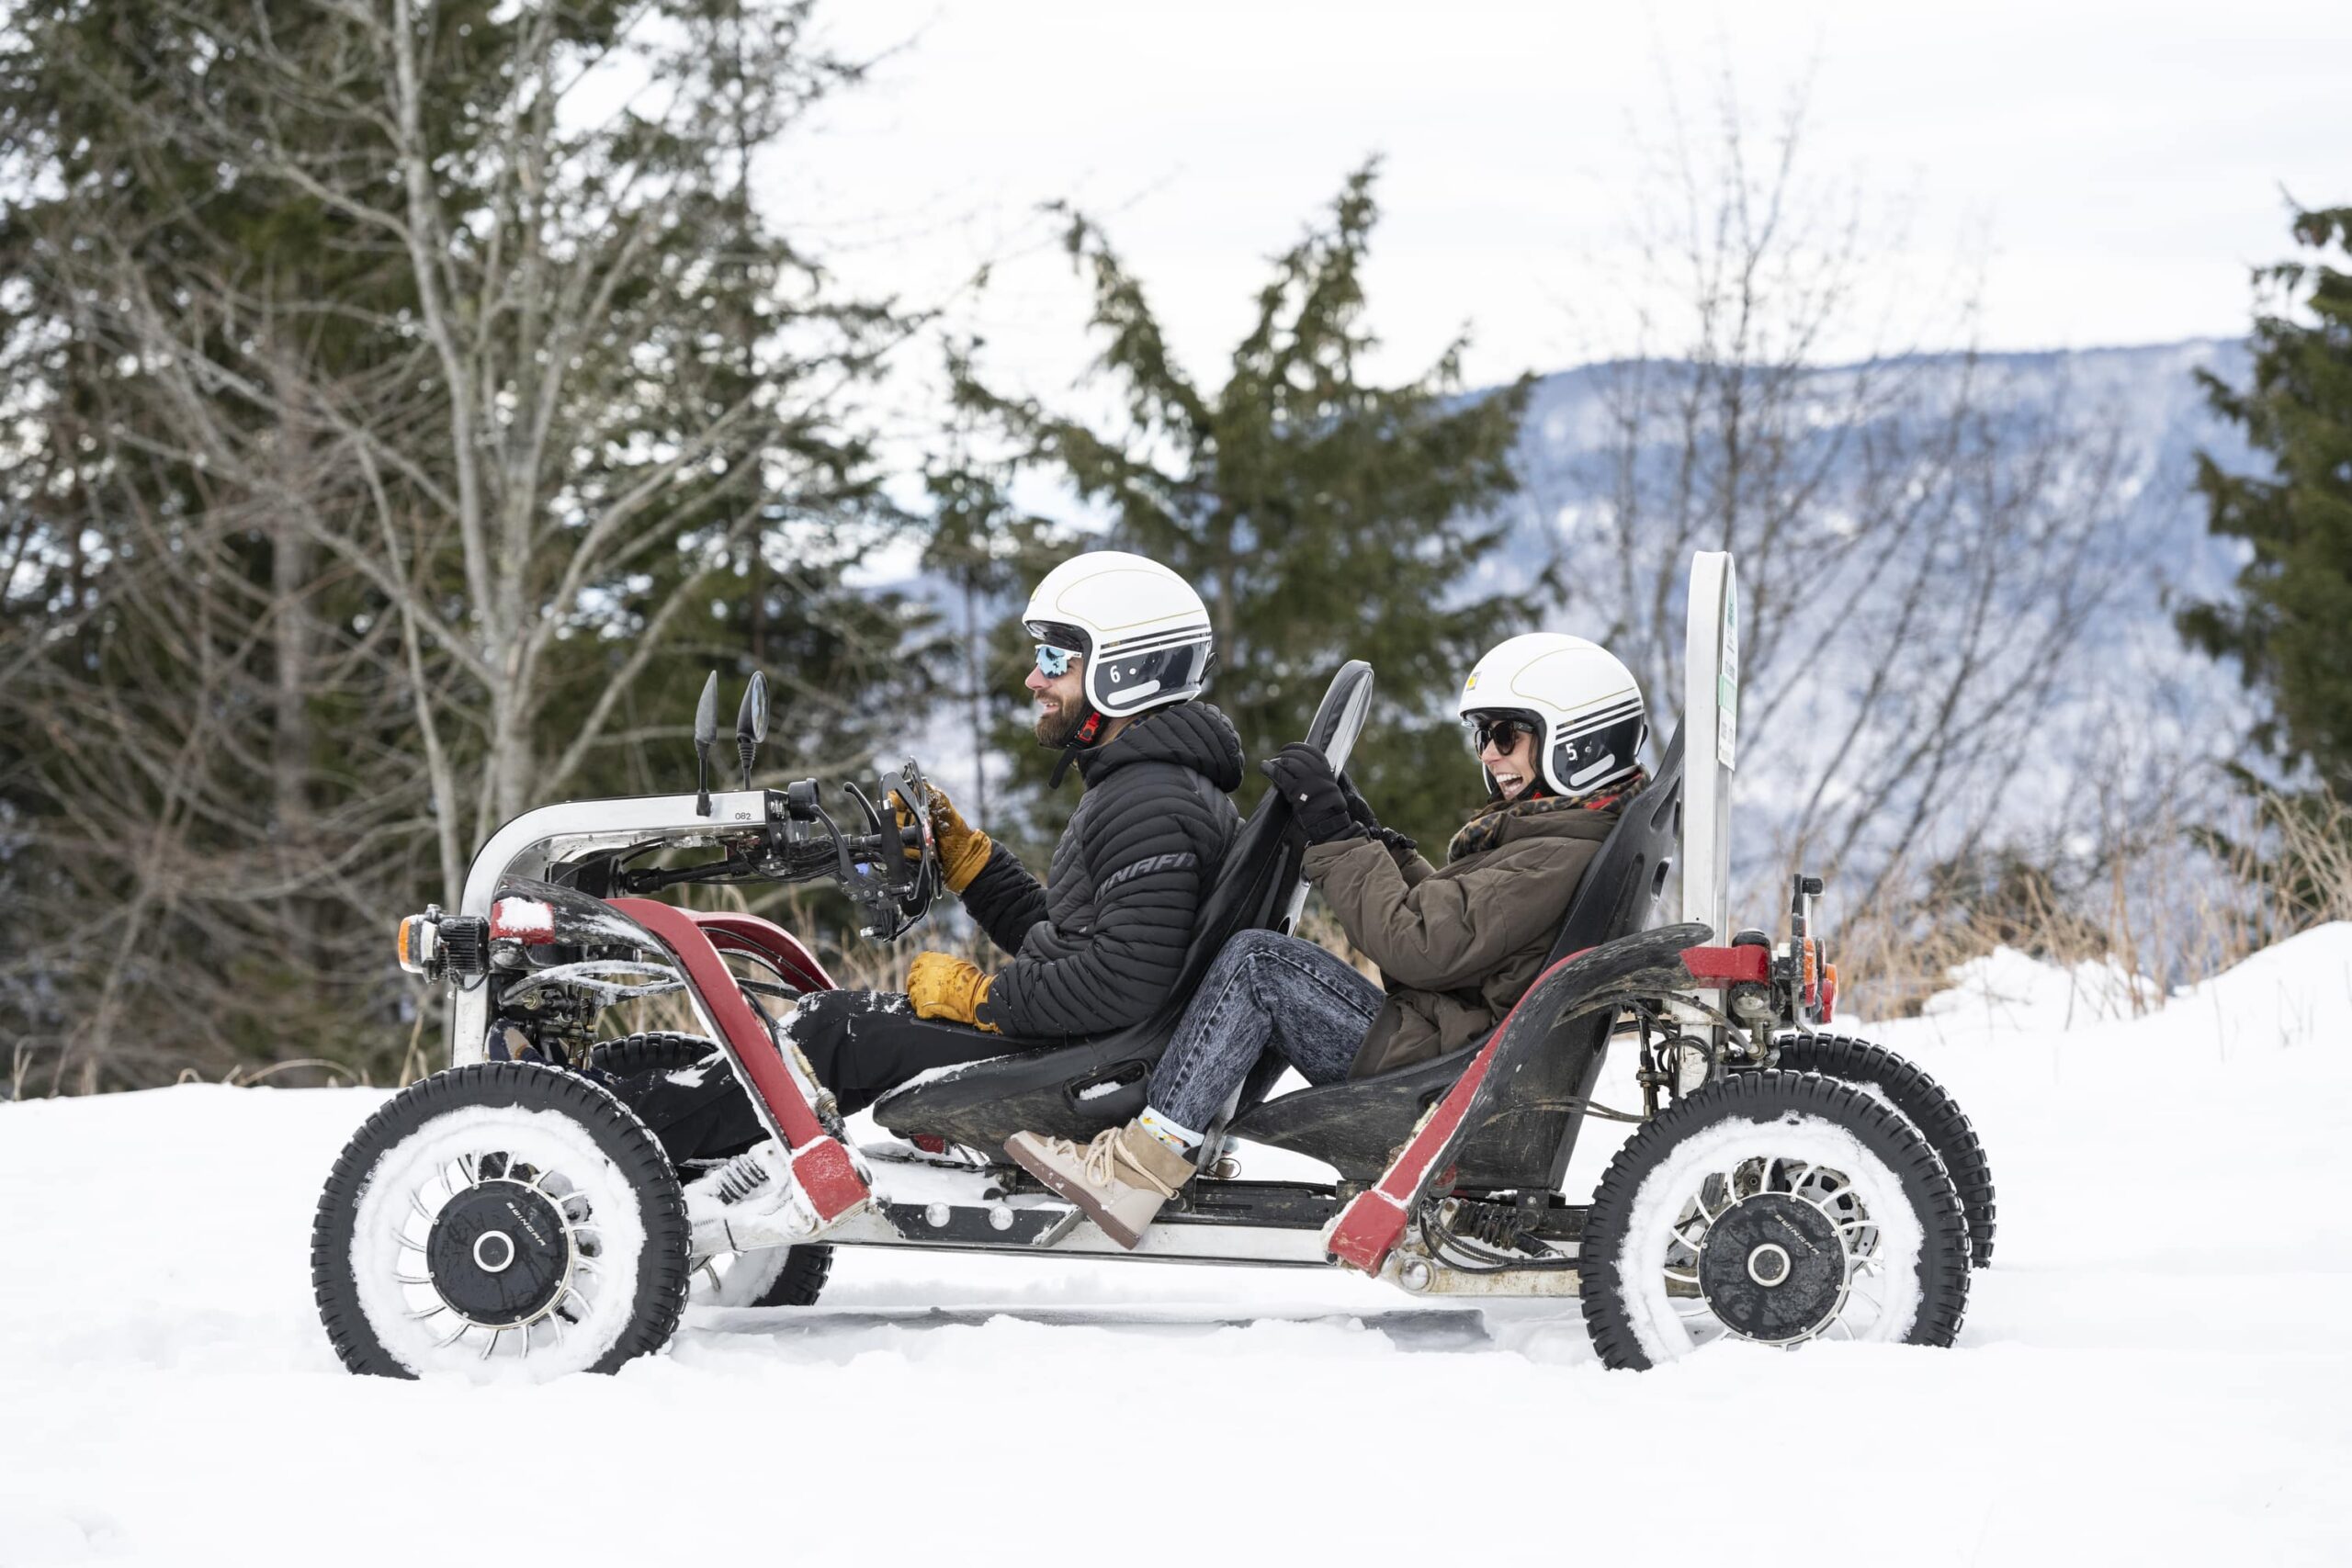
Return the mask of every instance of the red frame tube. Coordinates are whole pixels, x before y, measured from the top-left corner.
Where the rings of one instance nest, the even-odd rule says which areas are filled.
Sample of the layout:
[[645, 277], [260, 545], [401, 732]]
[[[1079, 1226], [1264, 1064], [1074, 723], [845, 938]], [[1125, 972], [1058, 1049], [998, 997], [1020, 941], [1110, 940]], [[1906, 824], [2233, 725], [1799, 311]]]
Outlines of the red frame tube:
[[811, 953], [791, 934], [771, 921], [750, 915], [685, 911], [719, 949], [748, 952], [769, 960], [782, 973], [805, 990], [838, 988], [836, 983]]
[[[828, 1134], [781, 1058], [764, 1021], [749, 1004], [719, 954], [718, 940], [784, 961], [789, 953], [798, 953], [803, 972], [823, 978], [823, 972], [797, 942], [768, 922], [746, 916], [696, 913], [646, 898], [620, 897], [607, 902], [662, 942], [724, 1038], [722, 1043], [747, 1089], [764, 1110], [763, 1118], [789, 1149], [792, 1173], [821, 1222], [829, 1222], [869, 1201], [871, 1194], [842, 1145]], [[782, 947], [773, 946], [765, 932], [782, 940]]]

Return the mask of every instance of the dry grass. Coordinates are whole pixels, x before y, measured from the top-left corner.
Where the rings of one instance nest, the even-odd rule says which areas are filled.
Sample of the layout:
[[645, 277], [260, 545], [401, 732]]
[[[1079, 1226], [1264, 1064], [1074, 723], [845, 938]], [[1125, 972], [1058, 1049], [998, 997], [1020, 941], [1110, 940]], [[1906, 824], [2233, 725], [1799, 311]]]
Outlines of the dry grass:
[[2234, 798], [2219, 826], [2163, 818], [2125, 836], [2104, 856], [2099, 875], [2064, 894], [2045, 877], [2025, 876], [2004, 883], [1999, 899], [1973, 903], [1933, 891], [1850, 914], [1831, 933], [1849, 1009], [1863, 1017], [1904, 1016], [1948, 985], [1952, 967], [2006, 946], [2063, 966], [2111, 964], [2129, 978], [2129, 1008], [2138, 1013], [2158, 1007], [2174, 987], [2215, 976], [2271, 943], [2316, 925], [2352, 918], [2352, 806], [2330, 796]]

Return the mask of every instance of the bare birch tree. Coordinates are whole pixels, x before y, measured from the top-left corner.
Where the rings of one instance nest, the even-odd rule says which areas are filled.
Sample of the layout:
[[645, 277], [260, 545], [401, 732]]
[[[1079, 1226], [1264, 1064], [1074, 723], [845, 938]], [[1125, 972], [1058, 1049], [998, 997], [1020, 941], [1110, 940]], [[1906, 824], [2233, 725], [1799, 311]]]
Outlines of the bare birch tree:
[[1634, 667], [1661, 716], [1680, 708], [1684, 593], [1693, 550], [1733, 550], [1742, 586], [1743, 654], [1737, 863], [1745, 917], [1765, 920], [1770, 883], [1797, 863], [1831, 876], [1849, 908], [1872, 906], [1995, 828], [2005, 790], [2064, 788], [2046, 770], [2053, 711], [2084, 688], [2072, 665], [2129, 569], [2119, 517], [2128, 497], [2120, 434], [2110, 414], [2047, 380], [2026, 388], [1971, 348], [1929, 354], [1903, 331], [1932, 336], [1941, 323], [1875, 303], [1893, 244], [1849, 186], [1814, 178], [1804, 163], [1803, 97], [1759, 137], [1725, 84], [1706, 141], [1676, 125], [1634, 244], [1643, 349], [1594, 369], [1578, 410], [1590, 425], [1527, 443], [1529, 492], [1566, 585], [1565, 624], [1608, 644]]

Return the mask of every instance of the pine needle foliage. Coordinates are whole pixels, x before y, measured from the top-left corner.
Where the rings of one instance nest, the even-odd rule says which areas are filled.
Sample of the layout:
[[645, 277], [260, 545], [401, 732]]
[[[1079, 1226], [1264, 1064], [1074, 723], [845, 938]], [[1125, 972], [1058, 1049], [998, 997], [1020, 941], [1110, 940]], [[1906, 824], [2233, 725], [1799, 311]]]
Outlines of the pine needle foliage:
[[2346, 659], [2346, 628], [2352, 626], [2352, 206], [2296, 212], [2291, 234], [2304, 254], [2256, 270], [2256, 287], [2270, 308], [2256, 310], [2251, 385], [2237, 389], [2207, 373], [2200, 377], [2212, 406], [2269, 459], [2267, 472], [2232, 473], [2200, 453], [2196, 483], [2208, 502], [2210, 529], [2251, 547], [2232, 601], [2194, 604], [2179, 616], [2180, 630], [2196, 647], [2236, 662], [2246, 683], [2268, 701], [2252, 739], [2288, 766], [2305, 765], [2340, 798], [2352, 791], [2352, 660]]

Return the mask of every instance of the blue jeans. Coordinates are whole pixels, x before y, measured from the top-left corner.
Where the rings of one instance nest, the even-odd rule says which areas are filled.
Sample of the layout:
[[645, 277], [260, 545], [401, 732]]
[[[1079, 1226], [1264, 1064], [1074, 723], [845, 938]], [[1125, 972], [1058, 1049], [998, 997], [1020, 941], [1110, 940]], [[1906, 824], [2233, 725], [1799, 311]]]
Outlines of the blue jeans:
[[1205, 1132], [1265, 1050], [1271, 1047], [1315, 1086], [1342, 1081], [1348, 1075], [1359, 1045], [1385, 1000], [1381, 989], [1340, 959], [1310, 942], [1268, 931], [1251, 930], [1233, 937], [1213, 962], [1149, 1082], [1148, 1103], [1160, 1114], [1194, 1132]]

